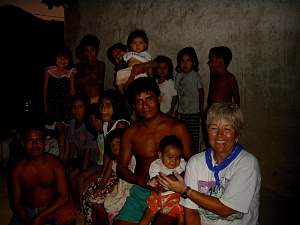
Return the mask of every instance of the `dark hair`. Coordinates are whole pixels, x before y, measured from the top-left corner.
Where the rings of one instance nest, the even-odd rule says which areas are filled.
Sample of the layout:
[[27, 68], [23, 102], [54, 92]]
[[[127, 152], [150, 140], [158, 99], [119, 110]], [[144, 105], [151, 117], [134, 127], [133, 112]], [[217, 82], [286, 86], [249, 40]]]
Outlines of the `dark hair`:
[[117, 65], [115, 60], [113, 56], [112, 57], [112, 52], [116, 49], [120, 49], [125, 52], [127, 51], [127, 47], [123, 44], [119, 42], [120, 43], [117, 43], [113, 45], [107, 49], [107, 56], [109, 60], [109, 61], [115, 65]]
[[103, 101], [104, 98], [108, 98], [110, 101], [112, 105], [113, 109], [113, 113], [112, 118], [113, 120], [122, 119], [128, 119], [125, 112], [126, 112], [125, 108], [121, 99], [120, 96], [116, 90], [112, 89], [108, 89], [103, 92], [99, 102], [100, 106]]
[[106, 154], [112, 159], [115, 160], [117, 157], [112, 151], [110, 144], [111, 144], [114, 138], [119, 138], [121, 139], [124, 133], [125, 129], [123, 128], [116, 128], [108, 133], [105, 138], [105, 145], [104, 149]]
[[72, 95], [71, 101], [71, 105], [70, 103], [71, 107], [72, 107], [75, 101], [79, 100], [83, 102], [85, 106], [86, 107], [87, 107], [89, 100], [88, 96], [84, 94], [77, 94], [73, 96]]
[[[163, 63], [163, 62], [167, 64], [168, 68], [168, 75], [167, 79], [173, 79], [173, 65], [172, 61], [169, 57], [160, 55], [161, 56], [157, 56], [154, 60], [155, 62], [159, 64], [159, 63]], [[158, 78], [157, 68], [154, 68], [154, 77], [155, 79]]]
[[80, 61], [84, 60], [83, 57], [83, 53], [86, 47], [87, 46], [91, 46], [97, 50], [99, 49], [100, 41], [96, 36], [91, 34], [87, 34], [81, 39], [80, 44], [76, 47], [75, 52], [76, 56]]
[[68, 47], [64, 46], [61, 46], [57, 48], [54, 54], [54, 61], [55, 63], [53, 64], [56, 64], [56, 59], [58, 56], [62, 56], [67, 58], [68, 60], [68, 65], [65, 67], [69, 69], [70, 68], [73, 66], [73, 62], [72, 53]]
[[133, 39], [139, 37], [143, 39], [144, 39], [144, 40], [147, 45], [145, 49], [146, 51], [148, 47], [148, 42], [149, 42], [148, 38], [144, 30], [141, 30], [137, 29], [135, 30], [129, 34], [127, 41], [127, 48], [130, 50], [132, 50], [130, 46], [131, 42], [132, 44]]
[[198, 69], [199, 63], [198, 58], [196, 53], [193, 47], [186, 47], [182, 49], [181, 49], [178, 54], [177, 57], [177, 62], [176, 71], [178, 72], [182, 72], [180, 67], [180, 63], [184, 55], [188, 55], [191, 58], [192, 62], [192, 70], [196, 71], [197, 72], [199, 71], [199, 67]]
[[135, 103], [135, 99], [136, 95], [138, 95], [144, 92], [153, 92], [157, 97], [160, 96], [160, 90], [158, 85], [154, 79], [150, 77], [142, 77], [135, 80], [129, 85], [127, 90], [128, 96], [128, 100], [131, 105], [134, 105]]
[[209, 60], [214, 56], [220, 58], [222, 58], [224, 62], [225, 67], [227, 68], [232, 59], [232, 53], [230, 49], [230, 48], [223, 46], [218, 46], [220, 47], [215, 47], [210, 49], [209, 54]]
[[170, 145], [172, 145], [182, 150], [183, 150], [183, 145], [180, 139], [175, 135], [168, 135], [170, 136], [165, 136], [165, 137], [161, 139], [159, 146], [159, 149], [162, 153], [166, 147]]

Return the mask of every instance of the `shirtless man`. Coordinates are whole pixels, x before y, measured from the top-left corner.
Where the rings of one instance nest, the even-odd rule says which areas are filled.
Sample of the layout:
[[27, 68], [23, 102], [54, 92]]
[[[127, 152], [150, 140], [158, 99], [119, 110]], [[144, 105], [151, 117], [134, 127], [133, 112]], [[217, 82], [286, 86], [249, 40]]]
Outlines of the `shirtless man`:
[[[116, 219], [115, 225], [132, 224], [137, 224], [143, 216], [144, 211], [147, 207], [146, 198], [151, 194], [146, 185], [149, 178], [148, 172], [151, 162], [158, 158], [158, 148], [160, 141], [164, 136], [171, 135], [175, 135], [180, 138], [184, 146], [183, 152], [183, 156], [187, 161], [191, 155], [191, 137], [187, 129], [184, 124], [174, 118], [169, 117], [160, 111], [159, 102], [159, 97], [160, 93], [159, 88], [155, 81], [149, 77], [139, 78], [132, 82], [128, 89], [129, 101], [133, 106], [138, 118], [136, 122], [126, 130], [122, 140], [122, 144], [120, 154], [118, 161], [117, 172], [119, 177], [131, 183], [135, 184], [130, 191], [130, 195], [127, 199], [122, 209]], [[173, 218], [167, 218], [167, 216], [160, 215], [154, 224], [169, 224], [174, 222]], [[131, 172], [127, 167], [133, 154], [136, 158], [135, 174]]]
[[55, 156], [44, 152], [45, 142], [45, 138], [41, 129], [37, 128], [29, 128], [25, 130], [24, 141], [24, 145], [27, 155], [17, 162], [12, 171], [12, 179], [13, 195], [12, 208], [15, 214], [10, 223], [11, 225], [20, 224], [26, 225], [28, 224], [33, 225], [50, 224], [54, 222], [57, 224], [64, 224], [75, 219], [75, 212], [71, 207], [67, 207], [68, 201], [68, 196], [67, 183], [63, 165], [59, 159]]
[[235, 102], [239, 107], [240, 103], [240, 99], [238, 85], [235, 76], [228, 71], [227, 68], [232, 58], [231, 50], [227, 47], [222, 46], [220, 47], [215, 47], [209, 50], [209, 59], [208, 63], [211, 75], [209, 88], [208, 99], [208, 108], [214, 103], [219, 102]]

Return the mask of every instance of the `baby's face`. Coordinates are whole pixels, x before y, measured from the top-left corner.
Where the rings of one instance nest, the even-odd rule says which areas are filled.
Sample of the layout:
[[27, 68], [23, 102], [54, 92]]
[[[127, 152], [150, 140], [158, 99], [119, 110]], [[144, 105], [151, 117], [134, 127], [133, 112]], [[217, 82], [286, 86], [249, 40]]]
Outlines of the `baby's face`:
[[163, 150], [160, 155], [160, 160], [161, 158], [162, 162], [167, 168], [172, 169], [173, 169], [180, 165], [180, 161], [181, 149], [176, 146], [171, 145], [167, 145]]
[[141, 37], [137, 37], [133, 39], [130, 45], [130, 46], [132, 50], [133, 51], [139, 53], [145, 51], [146, 47], [147, 49], [147, 44], [143, 38]]

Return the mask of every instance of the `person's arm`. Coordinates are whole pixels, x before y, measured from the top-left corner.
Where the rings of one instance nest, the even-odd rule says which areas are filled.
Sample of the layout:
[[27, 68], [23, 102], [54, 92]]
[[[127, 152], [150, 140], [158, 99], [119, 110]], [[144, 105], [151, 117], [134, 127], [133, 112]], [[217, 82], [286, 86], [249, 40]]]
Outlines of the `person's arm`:
[[[187, 197], [202, 208], [204, 208], [212, 212], [225, 218], [226, 217], [236, 212], [235, 210], [223, 204], [218, 198], [210, 196], [208, 196], [192, 189], [187, 192]], [[180, 193], [182, 193], [185, 191], [186, 187], [184, 180], [178, 173], [174, 172], [175, 177], [176, 175], [177, 181], [169, 178], [164, 174], [160, 173], [159, 180], [159, 182], [163, 185], [165, 189]]]
[[43, 94], [44, 111], [46, 113], [48, 110], [48, 105], [47, 101], [48, 95], [48, 87], [49, 73], [46, 71], [44, 78]]
[[148, 72], [150, 67], [152, 68], [157, 66], [157, 63], [153, 61], [149, 61], [151, 62], [142, 63], [133, 65], [129, 78], [124, 86], [123, 91], [124, 92], [126, 91], [130, 83], [132, 83], [136, 76], [143, 73], [147, 73]]
[[70, 95], [73, 96], [74, 96], [76, 92], [75, 81], [76, 70], [74, 69], [72, 69], [70, 77]]
[[106, 165], [106, 166], [103, 171], [103, 174], [100, 185], [101, 188], [105, 187], [105, 185], [106, 185], [108, 181], [110, 176], [111, 176], [112, 172], [112, 170], [113, 160], [109, 159], [109, 160]]
[[203, 114], [204, 102], [204, 90], [203, 88], [199, 88], [198, 90], [199, 96], [199, 110], [201, 118], [203, 118]]
[[173, 116], [177, 102], [178, 102], [178, 96], [176, 95], [172, 97], [171, 106], [171, 108], [169, 112], [168, 111], [168, 115]]
[[236, 80], [234, 76], [232, 76], [230, 80], [231, 89], [233, 94], [233, 99], [234, 103], [238, 105], [239, 107], [240, 105], [240, 98], [238, 85]]
[[88, 166], [91, 156], [91, 149], [89, 148], [85, 150], [83, 161], [82, 169], [84, 170], [88, 168]]
[[187, 162], [190, 157], [191, 157], [192, 153], [192, 139], [190, 134], [185, 125], [181, 122], [180, 121], [174, 129], [176, 131], [175, 135], [180, 139], [183, 145], [183, 157]]
[[51, 201], [50, 205], [46, 208], [41, 210], [38, 214], [34, 219], [34, 220], [38, 220], [42, 221], [46, 219], [60, 208], [67, 203], [69, 199], [68, 198], [69, 195], [67, 187], [67, 180], [65, 174], [64, 168], [61, 162], [55, 158], [52, 157], [48, 159], [51, 159], [53, 166], [55, 181], [57, 192], [56, 198]]
[[132, 127], [126, 130], [122, 138], [121, 147], [120, 153], [119, 154], [117, 164], [117, 175], [122, 179], [130, 183], [135, 184], [142, 186], [146, 186], [147, 180], [142, 176], [136, 176], [128, 167], [129, 164], [132, 156], [132, 138], [136, 135]]
[[191, 209], [184, 207], [184, 212], [185, 224], [201, 225], [201, 220], [200, 216], [198, 212], [199, 211], [195, 209]]
[[30, 223], [30, 219], [24, 206], [22, 203], [22, 189], [19, 175], [22, 173], [22, 169], [18, 167], [13, 168], [12, 177], [13, 197], [13, 210], [16, 215], [20, 221], [26, 225], [29, 225]]

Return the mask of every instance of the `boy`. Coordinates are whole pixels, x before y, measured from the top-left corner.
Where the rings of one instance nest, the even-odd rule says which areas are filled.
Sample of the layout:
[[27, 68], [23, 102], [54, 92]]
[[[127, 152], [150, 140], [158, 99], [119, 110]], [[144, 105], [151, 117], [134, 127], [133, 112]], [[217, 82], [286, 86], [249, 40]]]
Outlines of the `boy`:
[[208, 109], [213, 103], [220, 102], [232, 102], [240, 106], [240, 99], [238, 85], [235, 76], [227, 70], [227, 68], [232, 58], [232, 51], [227, 47], [221, 46], [219, 47], [215, 47], [209, 50], [209, 59], [208, 63], [210, 71], [210, 81], [208, 97]]

